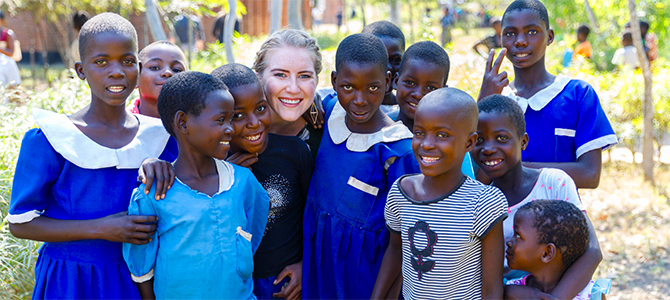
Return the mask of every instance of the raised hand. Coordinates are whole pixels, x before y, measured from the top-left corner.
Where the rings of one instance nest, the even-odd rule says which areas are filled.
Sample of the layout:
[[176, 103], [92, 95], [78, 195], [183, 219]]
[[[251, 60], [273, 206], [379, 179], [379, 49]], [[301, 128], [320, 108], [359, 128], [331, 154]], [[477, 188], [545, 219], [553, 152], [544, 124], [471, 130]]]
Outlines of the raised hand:
[[499, 72], [503, 60], [507, 51], [504, 47], [500, 52], [498, 57], [494, 63], [495, 53], [495, 49], [492, 49], [489, 54], [486, 66], [486, 70], [484, 74], [482, 84], [479, 95], [478, 101], [489, 95], [497, 94], [501, 94], [504, 87], [508, 85], [509, 83], [507, 72]]
[[159, 219], [155, 216], [133, 215], [127, 215], [127, 211], [111, 215], [96, 220], [97, 228], [100, 233], [100, 238], [111, 241], [135, 244], [140, 245], [147, 244], [156, 230], [157, 226], [155, 222]]
[[149, 194], [155, 178], [156, 182], [156, 186], [155, 199], [157, 200], [164, 199], [167, 191], [173, 184], [176, 177], [172, 163], [155, 158], [148, 158], [143, 161], [138, 171], [138, 180], [145, 184], [144, 194]]

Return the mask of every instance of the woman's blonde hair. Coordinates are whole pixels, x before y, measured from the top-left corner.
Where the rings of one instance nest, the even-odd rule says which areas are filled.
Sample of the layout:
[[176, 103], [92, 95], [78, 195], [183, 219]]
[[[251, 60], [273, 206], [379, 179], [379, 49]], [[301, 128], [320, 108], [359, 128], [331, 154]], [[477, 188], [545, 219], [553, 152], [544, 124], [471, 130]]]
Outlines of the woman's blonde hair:
[[259, 76], [261, 76], [267, 65], [267, 56], [270, 51], [286, 46], [301, 48], [308, 50], [313, 58], [316, 75], [320, 73], [322, 69], [322, 56], [320, 52], [320, 48], [316, 39], [303, 31], [292, 29], [285, 29], [274, 33], [267, 38], [257, 53], [252, 69], [254, 69]]

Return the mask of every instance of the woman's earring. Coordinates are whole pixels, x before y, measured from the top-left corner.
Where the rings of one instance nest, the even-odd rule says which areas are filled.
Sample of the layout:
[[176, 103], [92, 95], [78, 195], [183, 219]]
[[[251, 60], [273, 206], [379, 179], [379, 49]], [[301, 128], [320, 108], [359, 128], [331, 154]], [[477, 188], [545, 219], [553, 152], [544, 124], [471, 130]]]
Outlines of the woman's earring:
[[318, 110], [315, 102], [314, 101], [310, 107], [310, 117], [311, 119], [313, 124], [317, 124], [318, 116]]

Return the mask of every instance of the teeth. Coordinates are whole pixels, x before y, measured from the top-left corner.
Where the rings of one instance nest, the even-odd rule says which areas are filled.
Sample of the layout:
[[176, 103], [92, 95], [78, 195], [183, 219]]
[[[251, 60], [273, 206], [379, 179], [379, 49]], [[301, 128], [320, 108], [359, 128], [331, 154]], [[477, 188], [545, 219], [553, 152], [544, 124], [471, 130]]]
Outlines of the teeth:
[[295, 100], [279, 98], [279, 100], [283, 103], [287, 104], [292, 105], [298, 104], [301, 100], [299, 99]]
[[260, 139], [261, 138], [261, 134], [258, 134], [256, 135], [243, 137], [246, 139], [250, 141], [256, 141]]
[[408, 102], [409, 105], [413, 107], [415, 107], [419, 104], [418, 103]]
[[122, 86], [109, 86], [111, 87], [106, 88], [110, 91], [114, 93], [118, 93], [124, 90], [124, 87]]
[[483, 163], [488, 166], [494, 166], [500, 163], [502, 161], [500, 160], [496, 160], [492, 161], [484, 161]]
[[220, 141], [220, 145], [224, 145], [225, 146], [229, 145], [229, 141]]
[[441, 158], [437, 157], [431, 157], [421, 156], [421, 160], [427, 163], [432, 163], [437, 161]]
[[516, 54], [518, 55], [514, 55], [519, 58], [523, 58], [529, 56], [529, 54]]

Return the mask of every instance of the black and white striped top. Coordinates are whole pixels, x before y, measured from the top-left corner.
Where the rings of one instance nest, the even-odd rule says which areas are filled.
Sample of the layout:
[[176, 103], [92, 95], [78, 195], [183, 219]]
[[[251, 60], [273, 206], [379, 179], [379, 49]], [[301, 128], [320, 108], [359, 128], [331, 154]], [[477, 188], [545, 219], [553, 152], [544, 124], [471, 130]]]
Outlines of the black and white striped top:
[[403, 259], [402, 271], [403, 277], [403, 294], [405, 299], [481, 299], [482, 279], [482, 240], [493, 227], [507, 216], [507, 202], [505, 196], [495, 187], [484, 185], [466, 176], [456, 189], [443, 197], [428, 201], [416, 201], [407, 196], [401, 189], [399, 183], [407, 175], [398, 179], [393, 185], [388, 195], [385, 211], [386, 225], [391, 231], [401, 235]]

